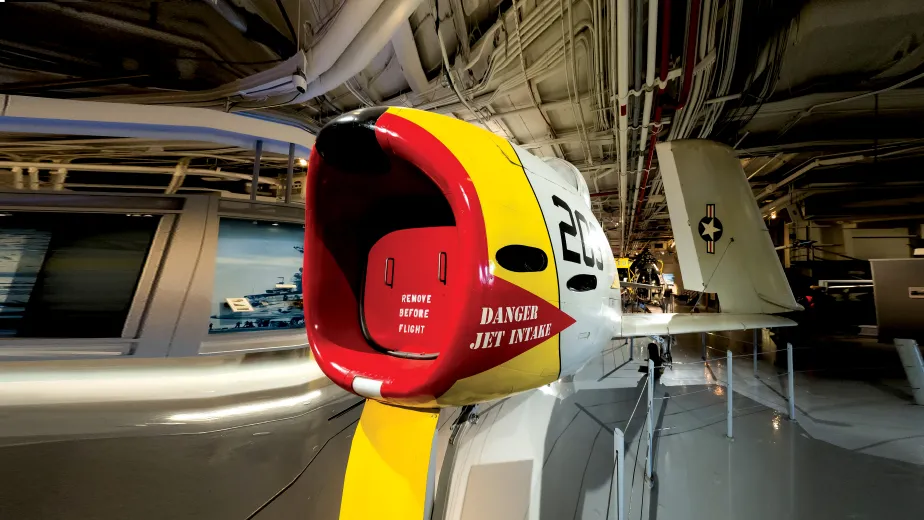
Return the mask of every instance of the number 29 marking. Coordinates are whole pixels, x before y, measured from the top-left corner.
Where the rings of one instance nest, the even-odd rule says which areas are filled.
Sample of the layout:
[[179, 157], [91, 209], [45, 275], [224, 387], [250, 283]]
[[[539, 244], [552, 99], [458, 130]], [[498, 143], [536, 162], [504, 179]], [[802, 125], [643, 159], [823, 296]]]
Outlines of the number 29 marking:
[[[553, 195], [552, 200], [554, 205], [563, 209], [568, 212], [569, 222], [559, 221], [560, 236], [564, 260], [570, 262], [581, 264], [583, 258], [583, 263], [588, 267], [595, 267], [599, 270], [603, 271], [603, 252], [594, 248], [590, 248], [588, 256], [588, 249], [585, 242], [584, 228], [586, 228], [589, 234], [591, 229], [586, 218], [578, 211], [572, 211], [568, 204], [563, 200], [557, 196]], [[567, 245], [566, 234], [579, 239], [581, 245], [581, 253], [570, 250]], [[575, 219], [577, 219], [577, 227], [575, 224]]]

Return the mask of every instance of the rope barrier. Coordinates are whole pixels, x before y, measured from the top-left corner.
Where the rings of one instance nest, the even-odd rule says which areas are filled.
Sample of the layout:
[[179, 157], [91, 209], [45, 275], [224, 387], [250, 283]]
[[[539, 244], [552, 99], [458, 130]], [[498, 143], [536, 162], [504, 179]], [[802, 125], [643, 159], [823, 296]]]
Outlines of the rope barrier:
[[[625, 428], [628, 432], [628, 427], [631, 423], [631, 421], [640, 403], [641, 399], [645, 394], [644, 389], [640, 394], [636, 404], [627, 422]], [[642, 380], [643, 386], [647, 382], [647, 378], [650, 377], [650, 373]]]
[[[633, 470], [632, 483], [629, 489], [629, 505], [627, 515], [631, 515], [632, 507], [632, 501], [633, 495], [632, 491], [634, 488], [635, 478], [639, 467], [638, 460], [638, 454], [640, 447], [642, 434], [641, 436], [641, 429], [637, 438], [637, 446], [635, 456], [635, 461]], [[646, 418], [647, 420], [647, 413]]]

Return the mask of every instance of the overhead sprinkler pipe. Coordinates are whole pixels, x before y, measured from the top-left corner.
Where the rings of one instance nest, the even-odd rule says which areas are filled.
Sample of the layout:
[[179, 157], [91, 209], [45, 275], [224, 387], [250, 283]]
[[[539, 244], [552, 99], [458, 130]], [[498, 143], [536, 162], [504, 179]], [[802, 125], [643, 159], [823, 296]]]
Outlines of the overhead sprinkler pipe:
[[688, 22], [688, 36], [685, 48], [685, 56], [683, 64], [683, 69], [684, 73], [681, 93], [676, 110], [682, 109], [689, 100], [692, 84], [693, 74], [695, 66], [696, 52], [698, 38], [699, 20], [702, 0], [691, 0], [691, 5], [690, 18]]
[[778, 189], [787, 185], [814, 168], [822, 166], [829, 166], [859, 162], [869, 158], [864, 155], [850, 156], [826, 159], [814, 159], [808, 164], [800, 168], [782, 180], [778, 183], [770, 185], [754, 197], [758, 202]]
[[[650, 122], [650, 117], [654, 93], [650, 90], [646, 90], [644, 98], [644, 105], [642, 115], [641, 131], [639, 141], [639, 151], [637, 163], [634, 194], [633, 198], [632, 215], [629, 228], [631, 232], [638, 201], [638, 197], [640, 190], [648, 136], [648, 126]], [[648, 28], [646, 74], [645, 85], [652, 85], [655, 78], [655, 65], [657, 45], [658, 0], [649, 0]]]
[[313, 98], [324, 94], [344, 83], [364, 69], [385, 46], [400, 27], [416, 9], [421, 0], [385, 0], [368, 21], [331, 66], [313, 80], [309, 74], [307, 78], [308, 84], [304, 92], [284, 104], [304, 103]]
[[398, 61], [409, 86], [413, 92], [420, 94], [427, 90], [429, 85], [421, 64], [419, 54], [409, 22], [405, 19], [400, 23], [391, 40]]
[[359, 35], [374, 27], [367, 28], [368, 23], [384, 2], [384, 0], [344, 0], [336, 16], [331, 22], [323, 37], [305, 49], [307, 68], [303, 71], [309, 84], [317, 79], [337, 62]]
[[[628, 87], [629, 52], [630, 48], [629, 27], [629, 0], [617, 0], [616, 10], [617, 38], [617, 82], [618, 104], [619, 154], [620, 221], [624, 223], [627, 213], [626, 206], [628, 201], [627, 190], [628, 134]], [[626, 239], [625, 232], [620, 232], [620, 255], [624, 251]]]
[[[669, 56], [671, 9], [671, 0], [664, 0], [662, 13], [661, 34], [662, 38], [659, 71], [660, 86], [658, 93], [659, 98], [664, 92], [669, 72]], [[646, 162], [641, 182], [637, 185], [638, 189], [634, 204], [632, 219], [628, 232], [631, 233], [633, 224], [638, 218], [647, 189], [647, 185], [650, 174], [658, 134], [655, 130], [651, 135]], [[656, 105], [654, 120], [656, 129], [660, 128], [662, 117], [662, 106]]]

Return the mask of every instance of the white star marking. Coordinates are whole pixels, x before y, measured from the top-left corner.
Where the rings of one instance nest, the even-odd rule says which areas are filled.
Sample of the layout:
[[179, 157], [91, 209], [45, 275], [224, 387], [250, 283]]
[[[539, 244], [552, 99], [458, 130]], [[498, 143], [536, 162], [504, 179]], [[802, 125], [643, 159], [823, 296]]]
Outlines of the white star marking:
[[714, 234], [722, 230], [714, 226], [715, 222], [715, 219], [711, 219], [709, 222], [704, 224], [704, 229], [702, 233], [702, 237], [703, 236], [709, 235], [710, 240], [714, 241], [715, 239]]

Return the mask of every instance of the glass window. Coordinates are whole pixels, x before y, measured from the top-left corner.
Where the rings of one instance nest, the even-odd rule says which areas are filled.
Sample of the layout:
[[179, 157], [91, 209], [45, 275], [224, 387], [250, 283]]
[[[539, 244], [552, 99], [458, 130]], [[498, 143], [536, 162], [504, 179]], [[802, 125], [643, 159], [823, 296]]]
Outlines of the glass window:
[[304, 225], [241, 220], [225, 218], [220, 221], [216, 260], [215, 281], [209, 327], [209, 334], [300, 328], [305, 327], [302, 297], [302, 274]]
[[143, 267], [160, 218], [148, 215], [131, 215], [17, 212], [0, 214], [0, 337], [48, 337], [89, 338], [120, 337]]

